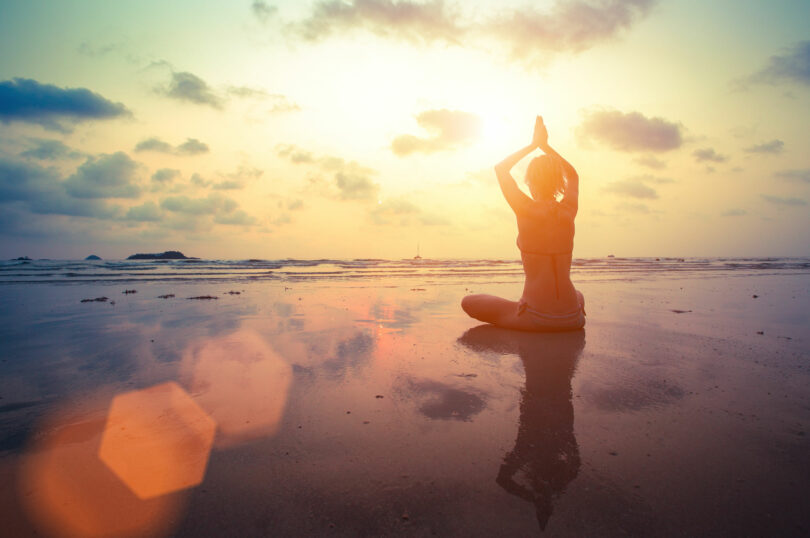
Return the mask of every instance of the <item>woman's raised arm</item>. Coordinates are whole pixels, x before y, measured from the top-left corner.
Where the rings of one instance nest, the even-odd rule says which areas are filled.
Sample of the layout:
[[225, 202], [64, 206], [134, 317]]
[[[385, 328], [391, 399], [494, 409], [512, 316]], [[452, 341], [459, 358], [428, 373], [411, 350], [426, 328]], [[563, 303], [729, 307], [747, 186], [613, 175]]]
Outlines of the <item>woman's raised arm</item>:
[[[538, 116], [536, 122], [532, 143], [520, 149], [507, 157], [495, 166], [496, 176], [504, 196], [512, 209], [516, 212], [525, 208], [531, 203], [531, 199], [518, 187], [516, 182], [511, 174], [511, 169], [520, 161], [528, 155], [540, 147], [540, 142], [543, 140], [542, 133], [546, 130], [542, 123], [542, 118]], [[538, 130], [539, 126], [542, 128], [540, 132]], [[544, 139], [547, 140], [547, 132]]]

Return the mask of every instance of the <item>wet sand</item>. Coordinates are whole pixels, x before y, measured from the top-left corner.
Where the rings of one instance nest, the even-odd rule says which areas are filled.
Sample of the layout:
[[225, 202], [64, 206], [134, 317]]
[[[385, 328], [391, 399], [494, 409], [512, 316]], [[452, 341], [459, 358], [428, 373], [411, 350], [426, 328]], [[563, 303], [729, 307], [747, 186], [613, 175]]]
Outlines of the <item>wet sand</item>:
[[[518, 297], [519, 283], [461, 285], [403, 280], [356, 282], [203, 284], [138, 283], [136, 294], [124, 294], [127, 285], [13, 285], [0, 289], [5, 308], [0, 326], [0, 473], [0, 516], [8, 536], [115, 534], [198, 536], [324, 535], [331, 536], [530, 536], [802, 535], [810, 532], [807, 498], [810, 473], [810, 292], [806, 275], [761, 275], [726, 278], [647, 278], [585, 282], [578, 286], [586, 296], [588, 316], [584, 331], [561, 334], [524, 334], [482, 326], [459, 310], [460, 299], [470, 291]], [[104, 296], [115, 302], [80, 302]]]

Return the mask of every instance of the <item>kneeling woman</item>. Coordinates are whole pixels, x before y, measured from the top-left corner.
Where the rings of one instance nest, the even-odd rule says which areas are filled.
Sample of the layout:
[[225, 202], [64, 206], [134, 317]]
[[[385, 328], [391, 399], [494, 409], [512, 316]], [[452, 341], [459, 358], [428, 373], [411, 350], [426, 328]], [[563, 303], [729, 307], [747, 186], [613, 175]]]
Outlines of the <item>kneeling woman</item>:
[[[573, 166], [548, 145], [548, 134], [542, 118], [537, 116], [532, 143], [509, 156], [495, 167], [498, 182], [506, 199], [516, 216], [518, 228], [517, 246], [520, 250], [525, 276], [522, 298], [517, 302], [490, 295], [480, 294], [466, 296], [461, 303], [464, 311], [473, 318], [505, 328], [540, 332], [574, 330], [582, 328], [585, 323], [584, 298], [574, 287], [570, 279], [574, 231], [574, 221], [578, 207], [578, 176]], [[545, 154], [532, 160], [527, 170], [526, 179], [532, 198], [520, 190], [510, 172], [513, 166], [536, 149], [541, 149]]]

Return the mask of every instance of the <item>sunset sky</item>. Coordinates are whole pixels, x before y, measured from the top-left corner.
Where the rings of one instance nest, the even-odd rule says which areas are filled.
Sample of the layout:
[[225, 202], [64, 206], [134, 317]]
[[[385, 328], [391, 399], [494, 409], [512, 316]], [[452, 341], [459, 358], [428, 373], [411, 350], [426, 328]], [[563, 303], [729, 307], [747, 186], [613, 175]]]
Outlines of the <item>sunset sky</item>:
[[[502, 158], [529, 142], [535, 114], [544, 115], [552, 145], [579, 170], [581, 193], [574, 256], [810, 256], [810, 3], [805, 0], [496, 0], [72, 1], [1, 1], [0, 12], [0, 257], [82, 258], [92, 253], [109, 259], [172, 249], [203, 258], [408, 258], [417, 252], [432, 258], [517, 258], [515, 220], [501, 195], [492, 168]], [[520, 183], [528, 160], [514, 172]]]

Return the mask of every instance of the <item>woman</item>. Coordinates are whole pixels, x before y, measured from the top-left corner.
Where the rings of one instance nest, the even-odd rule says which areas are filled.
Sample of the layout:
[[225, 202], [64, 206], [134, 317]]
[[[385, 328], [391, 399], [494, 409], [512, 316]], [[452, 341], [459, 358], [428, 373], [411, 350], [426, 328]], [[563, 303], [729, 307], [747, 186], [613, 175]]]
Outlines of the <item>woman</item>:
[[[578, 176], [573, 166], [548, 145], [548, 133], [542, 118], [537, 116], [532, 143], [509, 156], [495, 167], [498, 182], [505, 197], [517, 218], [518, 232], [517, 245], [520, 250], [525, 276], [524, 291], [519, 302], [485, 294], [469, 295], [462, 300], [462, 309], [473, 318], [505, 328], [538, 332], [576, 330], [585, 325], [584, 297], [574, 287], [570, 279], [575, 217], [578, 209]], [[536, 149], [541, 149], [545, 154], [533, 159], [528, 168], [526, 178], [532, 198], [520, 190], [510, 172], [514, 165]]]

